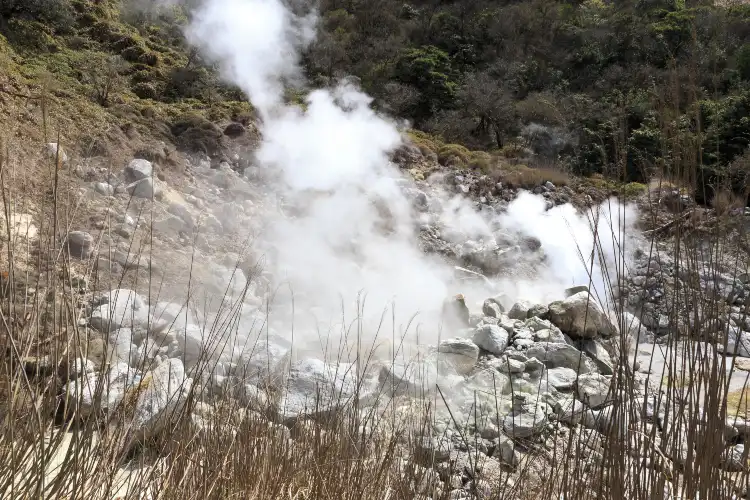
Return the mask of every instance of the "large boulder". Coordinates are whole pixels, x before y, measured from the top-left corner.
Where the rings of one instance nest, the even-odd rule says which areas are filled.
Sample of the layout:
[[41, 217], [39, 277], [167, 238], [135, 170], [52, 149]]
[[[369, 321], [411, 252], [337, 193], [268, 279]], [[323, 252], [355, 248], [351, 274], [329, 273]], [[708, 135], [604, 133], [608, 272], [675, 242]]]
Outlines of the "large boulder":
[[66, 412], [69, 417], [75, 416], [79, 418], [85, 418], [99, 411], [114, 409], [123, 399], [126, 389], [138, 381], [138, 372], [124, 363], [119, 362], [112, 365], [106, 373], [87, 372], [68, 382], [65, 387], [65, 396], [64, 403]]
[[468, 373], [473, 369], [477, 362], [479, 354], [479, 348], [472, 340], [465, 338], [455, 338], [442, 341], [438, 347], [438, 351], [441, 355], [441, 359], [447, 362], [460, 373]]
[[544, 363], [550, 368], [568, 368], [580, 373], [588, 373], [594, 371], [593, 365], [586, 355], [571, 345], [559, 343], [547, 342], [534, 342], [526, 349], [526, 355], [531, 358], [535, 358]]
[[145, 178], [134, 182], [126, 186], [127, 191], [132, 197], [139, 198], [151, 199], [158, 198], [161, 194], [162, 190], [157, 180], [150, 178]]
[[145, 374], [139, 383], [127, 389], [122, 401], [123, 408], [131, 426], [129, 434], [130, 444], [154, 437], [165, 429], [179, 417], [181, 408], [185, 402], [193, 381], [187, 377], [183, 363], [177, 359], [167, 359]]
[[499, 326], [491, 324], [487, 324], [479, 327], [475, 330], [473, 337], [473, 341], [476, 345], [492, 354], [499, 355], [506, 349], [509, 343], [510, 334], [506, 330]]
[[144, 179], [151, 178], [153, 175], [153, 167], [150, 161], [143, 159], [133, 159], [125, 169], [125, 173], [128, 178], [133, 181], [138, 181]]
[[603, 405], [611, 399], [610, 393], [610, 379], [602, 375], [594, 373], [579, 375], [577, 382], [577, 393], [580, 400], [586, 403], [594, 409]]
[[549, 305], [549, 320], [563, 332], [573, 337], [584, 338], [593, 338], [599, 335], [610, 336], [616, 334], [616, 329], [605, 312], [588, 292], [583, 291], [570, 296], [562, 301], [554, 302]]
[[127, 289], [115, 289], [105, 294], [102, 299], [103, 303], [94, 308], [90, 318], [91, 326], [102, 332], [108, 332], [122, 328], [146, 328], [150, 322], [149, 311], [145, 299], [134, 291]]
[[545, 428], [547, 421], [546, 403], [541, 403], [535, 402], [537, 398], [531, 398], [524, 394], [514, 395], [514, 405], [513, 409], [505, 418], [503, 422], [503, 428], [506, 434], [513, 438], [529, 438], [539, 433]]

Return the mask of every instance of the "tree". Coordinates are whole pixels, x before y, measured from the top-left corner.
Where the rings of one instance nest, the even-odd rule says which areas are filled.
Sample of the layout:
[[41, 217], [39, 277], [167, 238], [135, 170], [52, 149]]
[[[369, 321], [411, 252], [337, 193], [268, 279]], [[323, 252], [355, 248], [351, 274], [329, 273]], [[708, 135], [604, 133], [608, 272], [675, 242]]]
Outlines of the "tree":
[[417, 124], [423, 124], [438, 111], [449, 108], [454, 102], [457, 88], [454, 72], [448, 54], [434, 46], [425, 46], [420, 48], [407, 49], [402, 52], [395, 65], [395, 77], [400, 83], [413, 86], [419, 90], [421, 95], [409, 112]]

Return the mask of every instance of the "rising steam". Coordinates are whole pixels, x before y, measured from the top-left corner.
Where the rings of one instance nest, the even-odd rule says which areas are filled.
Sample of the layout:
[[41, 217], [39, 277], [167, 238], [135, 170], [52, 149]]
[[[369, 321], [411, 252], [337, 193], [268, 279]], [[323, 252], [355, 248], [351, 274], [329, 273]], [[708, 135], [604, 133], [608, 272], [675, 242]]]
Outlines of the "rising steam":
[[[280, 181], [272, 187], [285, 203], [298, 207], [296, 218], [270, 212], [260, 247], [267, 254], [270, 271], [279, 282], [286, 281], [294, 292], [295, 327], [307, 330], [314, 339], [318, 321], [336, 321], [345, 312], [344, 323], [356, 314], [355, 303], [361, 292], [367, 295], [367, 308], [375, 326], [384, 308], [395, 303], [394, 323], [384, 328], [399, 333], [413, 314], [420, 313], [422, 343], [435, 343], [443, 300], [454, 293], [465, 293], [473, 307], [488, 296], [503, 292], [511, 297], [543, 301], [562, 298], [564, 287], [588, 282], [588, 272], [580, 257], [590, 260], [594, 241], [590, 223], [569, 205], [546, 211], [543, 198], [526, 193], [512, 203], [506, 213], [492, 219], [475, 211], [469, 200], [444, 195], [438, 217], [444, 237], [459, 242], [471, 239], [492, 242], [498, 226], [511, 233], [537, 237], [548, 259], [527, 275], [509, 273], [493, 287], [481, 282], [475, 285], [456, 283], [453, 266], [423, 253], [416, 244], [416, 231], [422, 221], [401, 189], [408, 182], [388, 160], [388, 154], [402, 143], [396, 123], [372, 110], [371, 99], [348, 81], [331, 88], [315, 90], [307, 96], [305, 109], [284, 104], [284, 86], [300, 83], [299, 52], [314, 39], [316, 15], [296, 16], [279, 0], [206, 0], [194, 13], [188, 32], [188, 40], [221, 66], [223, 77], [242, 88], [260, 114], [263, 141], [256, 158], [261, 168], [277, 173]], [[610, 261], [618, 252], [606, 216], [599, 226], [604, 251]], [[594, 266], [593, 281], [601, 292], [605, 280], [600, 266]], [[619, 214], [621, 207], [610, 208], [615, 232], [623, 230]], [[627, 220], [636, 220], [628, 208]]]

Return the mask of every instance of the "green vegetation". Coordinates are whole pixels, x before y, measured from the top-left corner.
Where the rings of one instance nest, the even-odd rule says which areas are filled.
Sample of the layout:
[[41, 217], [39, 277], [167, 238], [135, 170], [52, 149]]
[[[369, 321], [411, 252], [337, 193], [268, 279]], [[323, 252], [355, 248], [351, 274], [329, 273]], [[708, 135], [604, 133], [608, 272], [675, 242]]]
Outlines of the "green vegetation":
[[[654, 172], [698, 168], [699, 201], [711, 201], [716, 179], [739, 185], [738, 177], [727, 168], [742, 156], [750, 141], [750, 6], [668, 0], [609, 2], [587, 0], [582, 2], [482, 0], [474, 2], [322, 0], [319, 36], [304, 54], [303, 64], [311, 85], [327, 85], [344, 75], [355, 75], [380, 109], [412, 122], [416, 147], [446, 164], [492, 170], [496, 158], [522, 161], [532, 166], [555, 166], [578, 176], [599, 173], [628, 182], [646, 182]], [[171, 135], [177, 120], [191, 112], [213, 123], [239, 115], [252, 116], [252, 110], [240, 90], [218, 80], [215, 69], [184, 41], [183, 28], [189, 20], [186, 8], [175, 6], [142, 12], [122, 0], [0, 0], [0, 69], [13, 88], [46, 88], [66, 103], [65, 110], [84, 110], [85, 124], [122, 125], [129, 123], [153, 135], [184, 143], [195, 134], [201, 138], [194, 150], [215, 151], [215, 130], [204, 125], [181, 140]], [[287, 99], [304, 107], [304, 92], [290, 89]]]
[[[112, 124], [124, 130], [141, 130], [144, 136], [165, 139], [182, 144], [193, 138], [199, 139], [190, 145], [192, 150], [215, 152], [217, 148], [216, 126], [209, 127], [205, 124], [253, 114], [252, 108], [238, 89], [219, 82], [214, 69], [186, 44], [181, 30], [188, 18], [179, 7], [159, 9], [156, 13], [142, 13], [128, 7], [128, 3], [117, 0], [1, 0], [0, 8], [0, 81], [24, 94], [49, 93], [51, 107], [58, 104], [53, 115], [60, 118], [53, 126], [66, 136], [67, 142], [76, 142], [97, 128], [111, 129]], [[197, 125], [197, 130], [182, 131], [179, 138], [171, 134], [189, 112], [205, 121]]]
[[[322, 4], [324, 33], [306, 55], [306, 68], [312, 79], [354, 73], [383, 108], [412, 122], [419, 130], [442, 137], [446, 144], [462, 144], [470, 150], [497, 150], [512, 142], [528, 147], [546, 160], [561, 163], [575, 174], [603, 173], [630, 181], [644, 182], [652, 171], [679, 162], [701, 163], [711, 176], [743, 152], [750, 140], [746, 102], [750, 93], [750, 5], [715, 6], [713, 2], [663, 0], [608, 2], [596, 0], [565, 2], [554, 0], [515, 1], [481, 0], [475, 2], [410, 0], [353, 1], [323, 0]], [[698, 149], [700, 158], [683, 158], [683, 151]]]

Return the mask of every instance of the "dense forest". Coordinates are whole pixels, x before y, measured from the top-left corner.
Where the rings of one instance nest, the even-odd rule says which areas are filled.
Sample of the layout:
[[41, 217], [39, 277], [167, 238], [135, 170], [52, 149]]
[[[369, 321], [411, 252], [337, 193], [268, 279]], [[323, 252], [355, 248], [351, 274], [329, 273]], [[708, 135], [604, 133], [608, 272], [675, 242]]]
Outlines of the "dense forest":
[[[353, 74], [382, 111], [407, 120], [426, 138], [508, 156], [518, 151], [533, 152], [534, 163], [561, 166], [577, 174], [602, 173], [642, 182], [655, 169], [682, 170], [701, 165], [711, 170], [731, 168], [733, 172], [745, 172], [745, 153], [750, 136], [750, 5], [676, 0], [605, 1], [417, 0], [320, 0], [320, 33], [304, 55], [304, 67], [311, 86], [325, 85]], [[117, 100], [162, 103], [189, 103], [195, 108], [237, 109], [225, 104], [243, 100], [238, 91], [222, 83], [194, 50], [185, 47], [181, 28], [187, 21], [187, 10], [174, 5], [166, 9], [145, 10], [114, 0], [0, 0], [0, 32], [18, 57], [42, 66], [59, 78], [66, 76], [87, 87], [103, 107]], [[300, 91], [292, 91], [289, 98], [301, 98]]]

